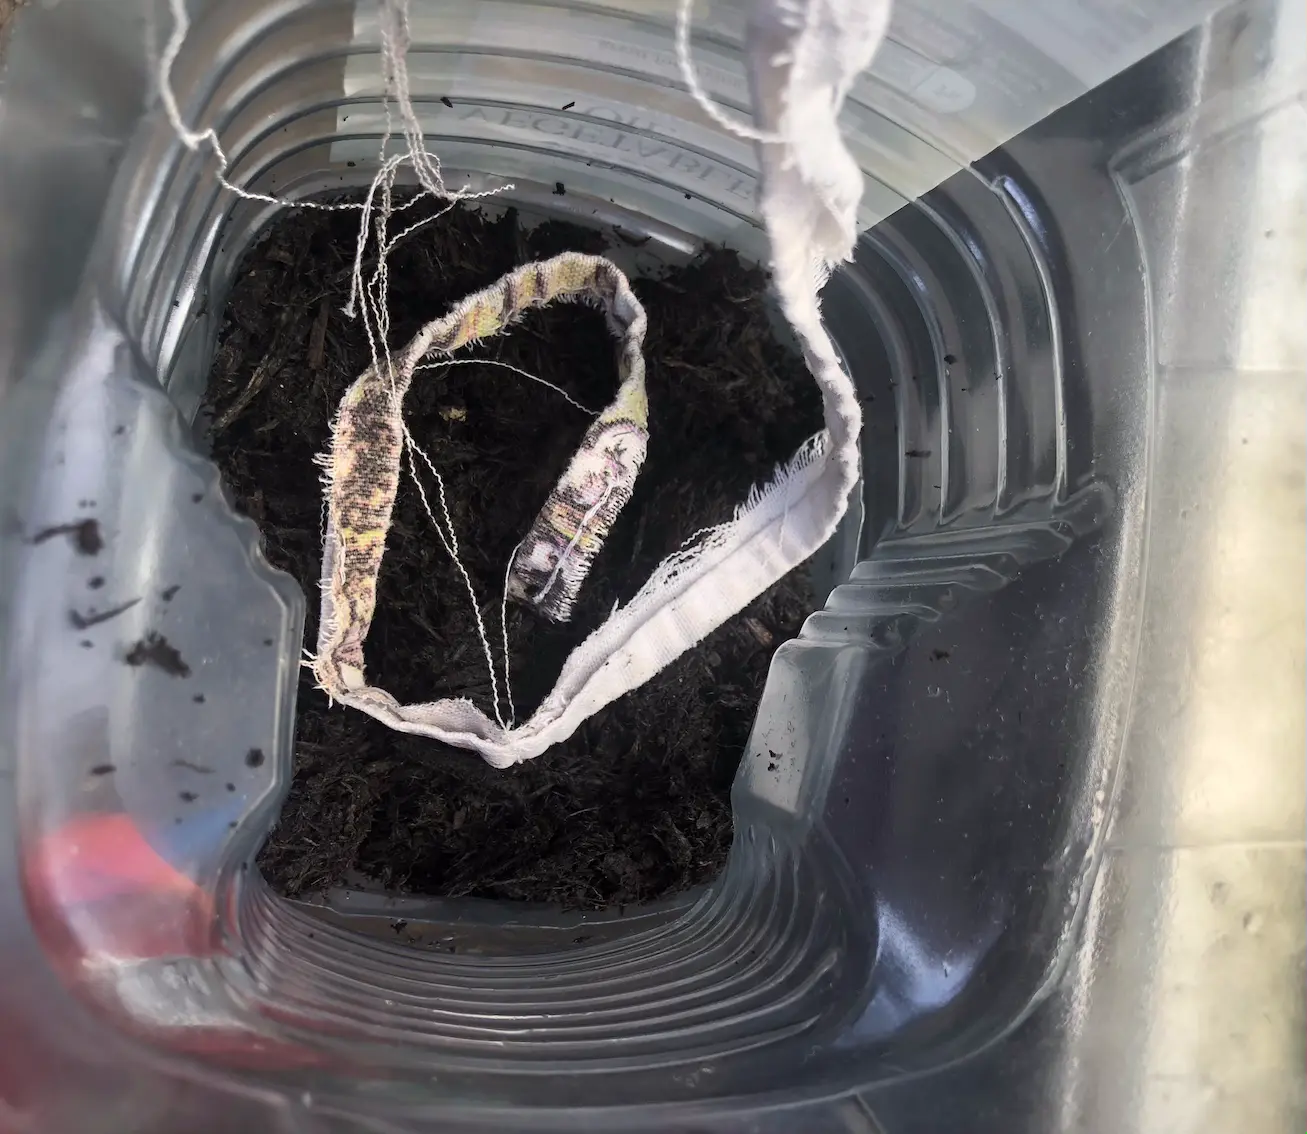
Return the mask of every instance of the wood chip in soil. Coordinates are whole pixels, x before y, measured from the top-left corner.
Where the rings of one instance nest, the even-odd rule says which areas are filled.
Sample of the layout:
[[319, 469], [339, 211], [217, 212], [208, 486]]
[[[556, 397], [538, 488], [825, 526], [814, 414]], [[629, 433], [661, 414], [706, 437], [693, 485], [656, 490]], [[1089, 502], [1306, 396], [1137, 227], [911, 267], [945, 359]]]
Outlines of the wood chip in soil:
[[[512, 770], [493, 770], [474, 754], [396, 732], [347, 707], [329, 708], [306, 670], [299, 681], [293, 787], [258, 861], [270, 884], [288, 897], [320, 890], [361, 874], [396, 892], [604, 906], [657, 900], [710, 880], [723, 868], [732, 836], [729, 794], [775, 645], [795, 635], [813, 600], [801, 569], [642, 687], [593, 716], [566, 742]], [[727, 251], [708, 249], [692, 264], [634, 284], [648, 311], [649, 456], [635, 491], [583, 586], [573, 620], [560, 628], [515, 605], [507, 616], [513, 690], [520, 722], [549, 690], [566, 655], [620, 601], [627, 602], [657, 563], [698, 529], [728, 519], [736, 505], [821, 425], [819, 394], [797, 355], [778, 344], [769, 322], [766, 276]], [[342, 392], [370, 361], [364, 329], [340, 314], [348, 295], [357, 220], [352, 214], [302, 212], [282, 218], [253, 244], [233, 283], [213, 364], [208, 399], [214, 458], [238, 507], [260, 524], [266, 558], [296, 579], [308, 597], [305, 644], [316, 642], [321, 504], [318, 455]], [[445, 479], [449, 509], [488, 625], [496, 629], [505, 565], [585, 431], [589, 419], [557, 394], [500, 366], [463, 365], [420, 373], [406, 401], [405, 420]], [[404, 701], [466, 696], [490, 710], [490, 682], [467, 595], [405, 475], [398, 496], [366, 656], [370, 680]], [[460, 207], [414, 233], [392, 253], [390, 268], [391, 346], [403, 345], [420, 325], [517, 264], [567, 250], [604, 251], [602, 234], [555, 221], [524, 231], [512, 209], [494, 218]], [[461, 356], [506, 362], [558, 385], [584, 405], [601, 408], [615, 393], [614, 347], [598, 311], [562, 304], [530, 313], [520, 325]]]

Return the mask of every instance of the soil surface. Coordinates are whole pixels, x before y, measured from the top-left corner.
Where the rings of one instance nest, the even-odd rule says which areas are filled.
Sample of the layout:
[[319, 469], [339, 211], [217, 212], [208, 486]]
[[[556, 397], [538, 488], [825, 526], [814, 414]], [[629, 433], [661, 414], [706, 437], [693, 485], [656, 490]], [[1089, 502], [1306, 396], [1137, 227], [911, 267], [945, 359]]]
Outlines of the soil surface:
[[[657, 677], [591, 718], [569, 741], [516, 768], [495, 771], [474, 754], [392, 731], [355, 710], [329, 706], [305, 670], [299, 686], [294, 786], [259, 861], [277, 890], [291, 896], [363, 877], [398, 891], [599, 906], [654, 900], [707, 881], [722, 869], [731, 839], [729, 793], [775, 645], [796, 633], [812, 602], [805, 575], [797, 571]], [[768, 316], [765, 275], [727, 252], [709, 249], [694, 264], [634, 284], [648, 312], [649, 453], [635, 492], [593, 565], [570, 623], [558, 627], [519, 606], [509, 606], [508, 635], [518, 721], [549, 690], [565, 656], [620, 601], [628, 601], [658, 562], [698, 529], [729, 518], [735, 505], [820, 426], [819, 394], [797, 355], [777, 344]], [[255, 242], [233, 284], [209, 385], [213, 451], [232, 499], [261, 526], [267, 560], [294, 576], [309, 598], [304, 642], [316, 642], [322, 494], [317, 464], [338, 399], [369, 360], [364, 328], [340, 314], [348, 295], [357, 214], [302, 212], [290, 215]], [[443, 476], [464, 560], [496, 647], [505, 566], [591, 420], [557, 393], [498, 365], [461, 365], [420, 372], [405, 402], [407, 424]], [[405, 474], [379, 582], [377, 612], [366, 647], [369, 679], [405, 702], [468, 695], [489, 712], [489, 679], [468, 596]], [[514, 265], [567, 249], [603, 251], [603, 235], [555, 222], [524, 232], [512, 210], [494, 219], [461, 207], [409, 237], [390, 258], [392, 347], [467, 293], [491, 283]], [[574, 304], [534, 311], [510, 331], [461, 356], [506, 362], [559, 386], [587, 407], [602, 408], [616, 391], [615, 348], [597, 311]]]

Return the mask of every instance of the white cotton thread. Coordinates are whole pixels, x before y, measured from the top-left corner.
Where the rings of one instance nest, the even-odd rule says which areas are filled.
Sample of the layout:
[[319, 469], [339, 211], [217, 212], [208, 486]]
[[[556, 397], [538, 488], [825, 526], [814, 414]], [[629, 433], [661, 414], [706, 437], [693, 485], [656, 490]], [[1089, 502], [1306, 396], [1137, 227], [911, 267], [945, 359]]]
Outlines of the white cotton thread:
[[438, 361], [417, 365], [414, 370], [442, 369], [449, 366], [466, 365], [475, 365], [494, 366], [506, 369], [552, 390], [562, 396], [564, 400], [579, 410], [592, 417], [598, 417], [600, 413], [582, 404], [559, 386], [537, 375], [511, 364], [493, 359], [459, 359], [445, 358]]
[[[453, 205], [452, 204], [445, 209], [414, 222], [389, 240], [384, 249], [384, 254], [389, 255], [400, 242], [419, 229], [443, 216]], [[420, 200], [430, 195], [424, 191], [413, 200]], [[400, 207], [406, 207], [408, 203]], [[392, 211], [400, 211], [396, 209]]]
[[[392, 354], [389, 350], [388, 256], [404, 238], [443, 215], [459, 200], [487, 197], [512, 188], [511, 184], [478, 192], [465, 189], [451, 194], [445, 187], [438, 158], [427, 151], [423, 132], [412, 103], [406, 60], [409, 37], [408, 0], [381, 0], [381, 57], [386, 90], [394, 95], [402, 123], [407, 152], [389, 158], [385, 156], [392, 133], [389, 97], [383, 97], [386, 128], [379, 145], [379, 167], [362, 202], [334, 204], [291, 200], [238, 187], [225, 176], [231, 164], [214, 127], [194, 131], [185, 122], [170, 78], [191, 26], [185, 0], [168, 0], [174, 26], [160, 56], [158, 76], [160, 95], [166, 117], [179, 140], [192, 152], [207, 144], [218, 165], [218, 184], [241, 199], [285, 207], [331, 211], [360, 210], [360, 224], [352, 270], [350, 297], [343, 310], [350, 319], [361, 313], [375, 372], [385, 374], [397, 403], [399, 398]], [[490, 670], [496, 715], [503, 726], [493, 657], [470, 577], [459, 555], [458, 543], [445, 499], [443, 480], [425, 453], [415, 443], [405, 425], [404, 444], [409, 456], [409, 470], [426, 510], [465, 583]], [[393, 238], [387, 239], [388, 220], [394, 211], [393, 190], [398, 169], [407, 162], [413, 167], [423, 190], [398, 208], [406, 208], [432, 194], [449, 202], [446, 208], [405, 228]], [[416, 450], [434, 474], [448, 533], [437, 523], [416, 470], [412, 451]], [[363, 278], [363, 260], [374, 229], [378, 254], [375, 269], [366, 284]]]
[[511, 691], [510, 664], [510, 655], [507, 622], [507, 614], [509, 595], [509, 585], [513, 564], [522, 545], [520, 540], [508, 557], [505, 569], [501, 598], [500, 615], [505, 687], [509, 713], [509, 718], [507, 728], [511, 730], [516, 724], [516, 712]]
[[606, 476], [604, 490], [599, 499], [583, 516], [567, 546], [559, 557], [546, 581], [538, 592], [537, 599], [547, 595], [552, 589], [561, 574], [565, 573], [571, 561], [570, 557], [586, 534], [591, 523], [607, 504], [612, 495], [614, 488], [614, 482]]
[[[392, 174], [406, 156], [401, 154], [381, 161], [378, 170], [370, 184], [364, 200], [361, 205], [360, 229], [351, 276], [351, 287], [349, 299], [342, 312], [353, 319], [357, 311], [356, 305], [363, 290], [362, 262], [367, 248], [372, 211], [377, 190], [387, 176]], [[388, 134], [383, 137], [382, 146], [383, 152]]]
[[405, 139], [414, 169], [422, 186], [434, 195], [447, 196], [438, 160], [426, 150], [423, 132], [412, 105], [407, 66], [407, 56], [410, 40], [408, 0], [388, 0], [381, 5], [380, 28], [384, 77], [388, 92], [393, 92], [398, 107]]
[[[385, 363], [385, 373], [393, 398], [399, 399], [392, 358], [388, 345], [390, 324], [388, 306], [388, 263], [385, 251], [387, 225], [391, 210], [391, 191], [395, 166], [379, 175], [382, 193], [381, 207], [372, 222], [378, 249], [377, 261], [367, 285], [361, 285], [364, 325], [368, 338], [373, 368], [380, 375], [383, 356]], [[366, 225], [361, 225], [360, 244], [365, 246], [367, 238]], [[359, 277], [361, 283], [361, 267]]]
[[[409, 471], [423, 506], [466, 589], [490, 677], [495, 717], [501, 728], [507, 728], [500, 706], [501, 699], [493, 653], [474, 586], [461, 556], [458, 539], [448, 507], [443, 478], [426, 452], [416, 444], [402, 416], [402, 403], [396, 378], [393, 356], [387, 346], [390, 324], [388, 302], [388, 252], [395, 244], [387, 241], [388, 220], [392, 212], [393, 175], [399, 163], [394, 163], [379, 173], [382, 201], [374, 221], [378, 258], [369, 283], [362, 288], [364, 322], [375, 371], [380, 374], [384, 357], [385, 372], [403, 431], [404, 446], [409, 458]], [[414, 453], [421, 457], [434, 478], [444, 527], [437, 521], [417, 472]], [[444, 215], [455, 203], [451, 202], [435, 216]], [[362, 279], [361, 260], [356, 278]], [[507, 694], [511, 712], [511, 689]]]
[[[381, 30], [383, 73], [388, 94], [393, 93], [404, 132], [406, 153], [390, 158], [384, 157], [392, 132], [390, 97], [383, 99], [386, 127], [379, 146], [379, 166], [364, 203], [346, 313], [356, 311], [360, 300], [374, 373], [385, 374], [402, 426], [410, 473], [423, 506], [467, 590], [491, 681], [495, 716], [501, 728], [507, 727], [502, 714], [493, 652], [472, 581], [462, 558], [444, 488], [444, 481], [427, 454], [417, 445], [402, 418], [402, 408], [393, 357], [389, 349], [388, 258], [398, 244], [418, 229], [444, 215], [460, 200], [484, 197], [510, 189], [511, 185], [474, 193], [467, 188], [452, 194], [446, 189], [437, 159], [426, 150], [424, 136], [412, 105], [406, 61], [409, 38], [408, 0], [383, 0]], [[396, 210], [392, 196], [397, 172], [406, 161], [415, 171], [423, 190], [399, 207], [404, 209], [431, 195], [448, 202], [443, 209], [404, 228], [392, 238], [388, 235], [389, 219]], [[434, 476], [444, 528], [436, 518], [417, 473], [415, 451]], [[377, 261], [369, 281], [364, 282], [362, 264], [370, 234], [375, 234]], [[505, 688], [511, 717], [513, 710], [511, 688]], [[406, 368], [405, 381], [411, 378], [412, 368]], [[505, 659], [505, 682], [508, 686], [508, 667]]]
[[[412, 467], [414, 451], [422, 458], [435, 480], [441, 512], [448, 527], [448, 535], [441, 527], [434, 514], [414, 466], [409, 470], [417, 488], [422, 505], [441, 539], [442, 543], [459, 573], [469, 596], [476, 625], [489, 673], [496, 721], [503, 730], [508, 728], [500, 709], [500, 693], [492, 650], [473, 584], [459, 554], [457, 538], [449, 511], [442, 477], [427, 454], [411, 437], [405, 424], [404, 429], [407, 450]], [[508, 696], [511, 714], [512, 699], [510, 690]]]
[[736, 119], [727, 114], [714, 103], [701, 83], [693, 63], [691, 51], [691, 31], [693, 0], [679, 0], [678, 4], [675, 31], [675, 48], [679, 69], [688, 91], [700, 107], [712, 121], [736, 137], [761, 143], [782, 144], [788, 141], [783, 134], [761, 131], [745, 122]]
[[184, 0], [169, 0], [173, 28], [160, 56], [157, 76], [160, 96], [166, 116], [176, 135], [185, 147], [195, 153], [206, 142], [220, 167], [215, 177], [223, 188], [244, 200], [281, 206], [316, 209], [322, 211], [342, 211], [360, 208], [358, 203], [327, 203], [296, 201], [248, 190], [231, 182], [226, 175], [230, 162], [213, 126], [199, 131], [190, 129], [184, 122], [171, 80], [171, 73], [190, 28], [190, 21]]

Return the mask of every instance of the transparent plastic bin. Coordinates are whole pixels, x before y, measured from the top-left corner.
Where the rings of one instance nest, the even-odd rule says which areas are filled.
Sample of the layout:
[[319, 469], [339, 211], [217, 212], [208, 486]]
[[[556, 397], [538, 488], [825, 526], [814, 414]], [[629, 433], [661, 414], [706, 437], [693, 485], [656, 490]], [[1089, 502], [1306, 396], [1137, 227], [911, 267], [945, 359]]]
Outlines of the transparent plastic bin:
[[[1168, 575], [1145, 555], [1157, 500], [1172, 500], [1172, 469], [1156, 460], [1160, 394], [1173, 370], [1204, 366], [1237, 391], [1271, 210], [1285, 205], [1277, 160], [1303, 156], [1302, 12], [1286, 4], [899, 2], [889, 42], [855, 90], [843, 122], [868, 177], [857, 256], [827, 287], [824, 311], [866, 409], [863, 489], [813, 569], [826, 603], [776, 655], [733, 797], [736, 840], [725, 873], [704, 891], [655, 907], [594, 914], [343, 890], [292, 903], [273, 895], [252, 864], [289, 784], [304, 597], [259, 557], [256, 529], [229, 509], [195, 421], [225, 296], [242, 253], [275, 211], [221, 191], [211, 158], [182, 149], [157, 108], [152, 61], [169, 27], [167, 5], [134, 0], [62, 0], [24, 12], [11, 43], [0, 106], [0, 797], [8, 835], [0, 843], [0, 1128], [58, 1131], [284, 1130], [1035, 1131], [1102, 1129], [1029, 1080], [1076, 1043], [1102, 1044], [1047, 1013], [1072, 964], [1111, 817], [1136, 689], [1140, 626]], [[673, 58], [671, 3], [414, 3], [411, 75], [430, 143], [454, 182], [516, 185], [499, 200], [521, 210], [649, 236], [632, 263], [647, 270], [713, 240], [764, 260], [753, 148], [711, 126], [685, 93]], [[375, 10], [367, 3], [232, 0], [201, 4], [173, 78], [189, 122], [216, 126], [239, 184], [293, 198], [368, 183], [380, 129]], [[728, 109], [747, 115], [744, 0], [699, 5], [693, 51], [704, 84]], [[1287, 317], [1267, 357], [1298, 367], [1302, 334]], [[155, 632], [177, 650], [143, 666], [131, 648]], [[998, 1056], [1035, 1029], [1041, 1045], [993, 1069]]]

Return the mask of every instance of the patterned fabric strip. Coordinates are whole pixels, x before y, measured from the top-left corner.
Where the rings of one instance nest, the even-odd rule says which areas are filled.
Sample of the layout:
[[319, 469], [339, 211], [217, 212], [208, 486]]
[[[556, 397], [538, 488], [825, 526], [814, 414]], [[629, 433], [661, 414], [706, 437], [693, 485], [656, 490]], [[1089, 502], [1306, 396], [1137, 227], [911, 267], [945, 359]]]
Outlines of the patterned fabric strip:
[[617, 398], [595, 421], [519, 548], [510, 571], [509, 594], [533, 605], [548, 617], [565, 620], [585, 575], [613, 520], [627, 501], [647, 447], [648, 420], [642, 351], [646, 317], [621, 270], [603, 257], [566, 253], [552, 259], [520, 267], [423, 328], [402, 351], [360, 375], [341, 400], [329, 451], [324, 457], [327, 515], [324, 557], [322, 628], [313, 667], [320, 685], [330, 694], [365, 687], [363, 648], [375, 610], [376, 588], [397, 491], [404, 449], [403, 402], [418, 363], [430, 354], [446, 354], [505, 330], [528, 310], [555, 301], [583, 301], [600, 306], [619, 345]]

